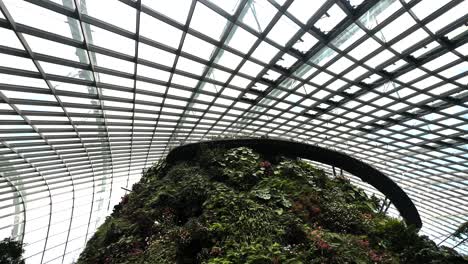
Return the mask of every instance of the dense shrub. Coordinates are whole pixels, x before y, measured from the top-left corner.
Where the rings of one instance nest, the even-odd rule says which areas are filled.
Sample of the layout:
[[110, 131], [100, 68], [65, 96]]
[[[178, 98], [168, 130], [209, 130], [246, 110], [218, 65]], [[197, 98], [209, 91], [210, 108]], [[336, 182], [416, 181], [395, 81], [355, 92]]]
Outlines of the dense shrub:
[[6, 238], [1, 241], [0, 242], [0, 264], [24, 264], [24, 260], [22, 258], [23, 250], [22, 245], [20, 242], [13, 240], [10, 238]]
[[380, 202], [375, 198], [369, 198], [364, 191], [354, 186], [344, 178], [330, 178], [321, 170], [304, 161], [269, 155], [268, 160], [247, 147], [230, 149], [203, 149], [190, 161], [168, 164], [162, 161], [145, 172], [140, 182], [133, 187], [133, 191], [121, 201], [88, 243], [77, 263], [192, 263], [219, 264], [250, 263], [254, 264], [345, 263], [468, 263], [454, 251], [438, 247], [430, 240], [417, 234], [416, 230], [377, 212]]

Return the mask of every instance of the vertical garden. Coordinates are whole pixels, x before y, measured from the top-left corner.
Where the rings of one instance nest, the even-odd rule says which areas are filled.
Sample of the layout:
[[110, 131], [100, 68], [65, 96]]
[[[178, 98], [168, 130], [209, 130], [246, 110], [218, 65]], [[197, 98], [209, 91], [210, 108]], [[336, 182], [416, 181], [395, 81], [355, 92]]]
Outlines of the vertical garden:
[[468, 263], [465, 258], [452, 249], [437, 246], [426, 237], [417, 235], [417, 229], [380, 213], [381, 201], [374, 197], [368, 197], [364, 191], [352, 185], [346, 178], [329, 176], [306, 161], [293, 157], [285, 157], [280, 154], [264, 156], [247, 147], [227, 148], [205, 148], [197, 153], [191, 160], [172, 162], [161, 162], [145, 172], [140, 182], [134, 185], [131, 193], [125, 196], [87, 244], [77, 263], [205, 263], [213, 264], [246, 263], [271, 264], [288, 263], [425, 263]]

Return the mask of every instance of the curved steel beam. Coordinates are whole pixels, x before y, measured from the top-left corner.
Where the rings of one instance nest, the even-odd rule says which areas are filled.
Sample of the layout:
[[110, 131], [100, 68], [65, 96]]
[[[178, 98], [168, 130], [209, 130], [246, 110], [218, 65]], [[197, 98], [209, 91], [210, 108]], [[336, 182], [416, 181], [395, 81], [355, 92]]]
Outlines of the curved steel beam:
[[[3, 173], [0, 173], [0, 177], [4, 178], [8, 184], [14, 191], [15, 194], [16, 192], [21, 202], [21, 204], [23, 208], [22, 212], [23, 214], [23, 222], [22, 226], [21, 237], [19, 241], [22, 244], [20, 245], [24, 245], [23, 241], [24, 241], [25, 232], [26, 218], [26, 211], [25, 200], [21, 192], [14, 183], [12, 183], [10, 179], [2, 174]], [[18, 225], [20, 224], [18, 223], [14, 223], [13, 226]], [[14, 238], [13, 235], [12, 238]]]
[[166, 158], [168, 162], [191, 159], [201, 148], [208, 147], [218, 147], [233, 148], [243, 146], [251, 148], [262, 154], [270, 155], [278, 153], [289, 156], [305, 158], [340, 168], [358, 177], [365, 182], [369, 183], [387, 197], [396, 207], [405, 221], [407, 225], [412, 225], [418, 228], [422, 228], [422, 223], [417, 209], [406, 193], [394, 182], [387, 176], [375, 168], [357, 159], [340, 152], [316, 146], [298, 142], [274, 139], [233, 139], [206, 141], [188, 144], [177, 147], [170, 151]]

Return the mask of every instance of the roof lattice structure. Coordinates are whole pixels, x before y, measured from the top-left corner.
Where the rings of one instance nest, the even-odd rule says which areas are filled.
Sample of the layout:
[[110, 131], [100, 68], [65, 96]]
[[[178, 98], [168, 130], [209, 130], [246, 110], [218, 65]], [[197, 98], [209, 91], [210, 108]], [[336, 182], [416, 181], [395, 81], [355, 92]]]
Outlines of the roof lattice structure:
[[[459, 224], [468, 220], [468, 29], [467, 0], [319, 0], [185, 0], [163, 1], [141, 0], [0, 0], [0, 235], [24, 239], [26, 263], [71, 263], [120, 198], [139, 178], [143, 170], [168, 153], [174, 146], [224, 135], [267, 136], [301, 141], [339, 150], [369, 163], [387, 174], [404, 189], [416, 205], [423, 220], [422, 233], [448, 246], [456, 246], [457, 240], [445, 239]], [[457, 250], [467, 253], [468, 248], [461, 246]], [[371, 188], [358, 182], [371, 193]]]

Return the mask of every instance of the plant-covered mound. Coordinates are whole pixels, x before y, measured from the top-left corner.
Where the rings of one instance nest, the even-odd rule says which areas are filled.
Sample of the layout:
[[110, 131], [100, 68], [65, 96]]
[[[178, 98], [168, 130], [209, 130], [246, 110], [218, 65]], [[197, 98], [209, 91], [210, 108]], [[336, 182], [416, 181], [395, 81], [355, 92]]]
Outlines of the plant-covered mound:
[[379, 200], [374, 197], [369, 198], [364, 192], [342, 177], [329, 178], [323, 171], [300, 159], [269, 155], [269, 160], [248, 148], [242, 147], [231, 149], [207, 149], [199, 153], [193, 160], [171, 164], [162, 162], [149, 169], [138, 183], [133, 186], [133, 191], [121, 201], [88, 243], [77, 263], [207, 263], [211, 264], [250, 263], [262, 264], [297, 263], [467, 263], [464, 258], [448, 248], [438, 248], [429, 238], [418, 236], [416, 230], [395, 219], [390, 218], [378, 212]]

